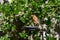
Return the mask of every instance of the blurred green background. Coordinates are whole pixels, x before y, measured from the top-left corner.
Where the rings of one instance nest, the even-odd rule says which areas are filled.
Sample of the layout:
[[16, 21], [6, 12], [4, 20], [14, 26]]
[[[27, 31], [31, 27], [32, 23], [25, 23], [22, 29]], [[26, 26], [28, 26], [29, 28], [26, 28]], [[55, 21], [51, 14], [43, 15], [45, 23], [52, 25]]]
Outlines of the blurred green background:
[[[27, 40], [28, 34], [26, 31], [22, 30], [22, 27], [25, 26], [32, 26], [32, 24], [34, 24], [31, 18], [31, 15], [34, 15], [32, 14], [36, 15], [41, 22], [42, 24], [46, 24], [48, 26], [47, 29], [47, 33], [50, 34], [51, 34], [50, 30], [54, 24], [54, 21], [53, 23], [54, 19], [53, 21], [51, 21], [53, 18], [57, 20], [58, 22], [55, 26], [55, 28], [56, 26], [55, 31], [57, 31], [58, 34], [60, 34], [59, 31], [60, 26], [58, 26], [56, 25], [60, 23], [60, 0], [11, 0], [11, 3], [10, 1], [3, 4], [0, 3], [0, 40]], [[55, 40], [55, 38], [51, 37], [47, 37], [47, 40]], [[33, 40], [39, 40], [39, 37], [37, 37]], [[46, 21], [46, 19], [47, 19], [47, 20]]]

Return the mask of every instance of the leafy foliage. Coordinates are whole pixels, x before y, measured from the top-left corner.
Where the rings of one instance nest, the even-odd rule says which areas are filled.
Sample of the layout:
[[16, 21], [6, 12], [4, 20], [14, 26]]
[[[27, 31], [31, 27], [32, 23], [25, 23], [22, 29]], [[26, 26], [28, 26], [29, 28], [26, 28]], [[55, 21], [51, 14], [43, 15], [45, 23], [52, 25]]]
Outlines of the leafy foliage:
[[[54, 18], [58, 20], [59, 22], [60, 20], [59, 16], [60, 18], [60, 0], [12, 0], [14, 1], [10, 3], [8, 2], [4, 4], [0, 4], [0, 19], [1, 17], [0, 22], [1, 22], [0, 25], [0, 31], [3, 31], [3, 34], [6, 34], [2, 36], [1, 35], [0, 40], [10, 40], [10, 39], [14, 40], [14, 38], [17, 38], [15, 40], [19, 40], [20, 38], [21, 37], [25, 39], [27, 39], [26, 35], [27, 35], [25, 31], [25, 33], [21, 32], [24, 30], [20, 29], [24, 26], [28, 26], [33, 24], [31, 17], [31, 15], [35, 14], [39, 19], [40, 20], [42, 24], [46, 24], [48, 27], [47, 33], [48, 32], [49, 33], [48, 29], [49, 31], [50, 29], [53, 25], [53, 22], [51, 22], [51, 19]], [[44, 20], [44, 18], [47, 18], [49, 20]], [[37, 40], [40, 38], [36, 39], [38, 38], [35, 39]], [[8, 36], [4, 36], [7, 35], [8, 35]], [[48, 39], [51, 40], [53, 39]], [[11, 36], [9, 36], [9, 35], [10, 35]]]

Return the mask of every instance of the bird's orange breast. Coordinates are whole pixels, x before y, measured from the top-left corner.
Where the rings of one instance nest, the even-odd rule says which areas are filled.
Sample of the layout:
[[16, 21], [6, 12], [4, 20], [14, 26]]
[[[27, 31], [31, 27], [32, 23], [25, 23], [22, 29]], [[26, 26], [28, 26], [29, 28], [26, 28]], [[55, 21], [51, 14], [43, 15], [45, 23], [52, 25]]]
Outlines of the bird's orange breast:
[[37, 21], [37, 17], [34, 15], [32, 15], [32, 19], [33, 21]]

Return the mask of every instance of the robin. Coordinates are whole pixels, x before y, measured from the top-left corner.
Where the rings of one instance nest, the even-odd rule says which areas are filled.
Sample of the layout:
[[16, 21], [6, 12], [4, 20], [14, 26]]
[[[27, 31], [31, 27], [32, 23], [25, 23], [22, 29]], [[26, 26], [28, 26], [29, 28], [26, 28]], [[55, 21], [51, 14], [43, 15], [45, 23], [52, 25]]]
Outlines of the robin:
[[40, 36], [40, 39], [43, 40], [43, 34], [42, 36], [43, 32], [42, 29], [43, 31], [43, 27], [36, 15], [32, 15], [32, 20], [35, 25], [36, 26], [41, 30], [38, 32], [38, 36]]
[[36, 16], [37, 15], [33, 15], [31, 16], [32, 18], [33, 23], [37, 26], [39, 26], [40, 29], [42, 29], [42, 27], [39, 20]]

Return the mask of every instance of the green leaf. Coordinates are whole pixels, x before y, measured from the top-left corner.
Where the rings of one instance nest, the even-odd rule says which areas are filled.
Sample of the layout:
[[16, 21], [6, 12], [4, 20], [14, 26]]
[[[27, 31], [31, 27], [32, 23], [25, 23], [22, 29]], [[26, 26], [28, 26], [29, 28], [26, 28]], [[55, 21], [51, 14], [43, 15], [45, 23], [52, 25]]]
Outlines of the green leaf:
[[27, 38], [27, 34], [24, 32], [20, 33], [19, 32], [20, 37], [26, 39]]
[[26, 22], [25, 18], [21, 17], [20, 19], [24, 24]]
[[11, 30], [13, 33], [16, 29], [16, 27], [14, 26], [13, 27], [12, 25]]

